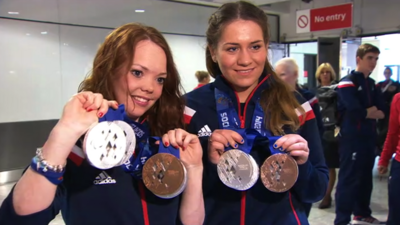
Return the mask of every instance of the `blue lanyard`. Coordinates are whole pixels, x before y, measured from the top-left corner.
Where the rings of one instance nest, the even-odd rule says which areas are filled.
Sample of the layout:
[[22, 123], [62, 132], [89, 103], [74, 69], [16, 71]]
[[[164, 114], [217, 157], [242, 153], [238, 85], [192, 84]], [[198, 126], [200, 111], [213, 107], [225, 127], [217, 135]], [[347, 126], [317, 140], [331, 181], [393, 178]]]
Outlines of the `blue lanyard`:
[[[230, 129], [235, 131], [239, 133], [245, 140], [245, 145], [247, 141], [249, 143], [245, 146], [239, 145], [242, 151], [249, 153], [254, 143], [266, 145], [265, 141], [268, 141], [269, 149], [272, 154], [276, 154], [281, 152], [273, 147], [274, 143], [282, 136], [273, 136], [270, 131], [265, 128], [264, 119], [265, 117], [264, 112], [258, 100], [254, 111], [252, 121], [251, 128], [244, 129], [240, 129], [239, 122], [240, 121], [239, 116], [234, 107], [232, 101], [229, 96], [225, 93], [216, 88], [215, 89], [214, 94], [215, 94], [217, 113], [218, 113], [220, 128], [223, 129]], [[227, 148], [224, 150], [228, 150]]]

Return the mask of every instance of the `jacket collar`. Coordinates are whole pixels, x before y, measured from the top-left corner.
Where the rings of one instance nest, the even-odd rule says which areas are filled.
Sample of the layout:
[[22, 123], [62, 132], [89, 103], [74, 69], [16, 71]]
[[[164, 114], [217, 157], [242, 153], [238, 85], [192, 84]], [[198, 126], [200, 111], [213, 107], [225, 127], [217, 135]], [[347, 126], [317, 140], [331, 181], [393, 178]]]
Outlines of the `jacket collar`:
[[[275, 82], [273, 80], [274, 78], [270, 75], [265, 73], [265, 72], [260, 76], [259, 81], [259, 83], [249, 96], [250, 98], [245, 101], [247, 102], [251, 101], [255, 101], [261, 96], [261, 92], [267, 88], [268, 88], [271, 82]], [[223, 76], [224, 75], [218, 75], [215, 79], [214, 83], [215, 87], [219, 89], [221, 91], [227, 93], [232, 100], [236, 100], [238, 102], [237, 94], [236, 93], [233, 89], [231, 85]]]

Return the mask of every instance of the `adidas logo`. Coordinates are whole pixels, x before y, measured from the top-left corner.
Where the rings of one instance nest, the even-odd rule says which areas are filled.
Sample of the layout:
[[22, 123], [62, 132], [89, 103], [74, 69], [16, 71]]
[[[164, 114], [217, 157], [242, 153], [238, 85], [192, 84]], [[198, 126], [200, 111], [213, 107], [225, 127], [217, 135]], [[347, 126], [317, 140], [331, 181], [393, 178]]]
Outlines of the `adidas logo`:
[[198, 131], [198, 137], [207, 137], [211, 136], [212, 132], [209, 127], [210, 126], [206, 125]]
[[104, 171], [103, 171], [95, 178], [96, 179], [92, 182], [96, 185], [108, 184], [112, 184], [116, 183], [116, 180], [112, 178]]

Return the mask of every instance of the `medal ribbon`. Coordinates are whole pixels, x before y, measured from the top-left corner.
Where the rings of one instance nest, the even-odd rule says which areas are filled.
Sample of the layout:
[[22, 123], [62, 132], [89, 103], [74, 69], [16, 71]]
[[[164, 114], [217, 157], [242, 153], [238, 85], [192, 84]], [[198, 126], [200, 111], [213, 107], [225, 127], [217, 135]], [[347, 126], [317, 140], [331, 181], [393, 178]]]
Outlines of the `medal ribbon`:
[[167, 146], [169, 147], [164, 146], [160, 137], [151, 137], [150, 140], [151, 141], [154, 143], [154, 142], [159, 141], [159, 143], [157, 151], [153, 151], [153, 152], [160, 153], [168, 153], [173, 155], [179, 159], [180, 159], [180, 151], [179, 149], [174, 147], [171, 145]]
[[[214, 94], [215, 94], [217, 113], [218, 113], [220, 128], [223, 129], [229, 129], [235, 131], [241, 135], [244, 139], [244, 144], [239, 144], [240, 149], [248, 154], [253, 146], [253, 144], [257, 143], [257, 145], [266, 144], [265, 140], [268, 141], [269, 149], [271, 154], [282, 153], [282, 150], [274, 148], [275, 142], [282, 136], [273, 136], [270, 131], [265, 128], [264, 123], [264, 112], [258, 100], [256, 107], [254, 111], [251, 126], [251, 128], [244, 129], [240, 129], [238, 121], [240, 121], [239, 116], [234, 107], [232, 101], [229, 96], [225, 93], [216, 88], [215, 89]], [[225, 150], [229, 150], [226, 147]]]

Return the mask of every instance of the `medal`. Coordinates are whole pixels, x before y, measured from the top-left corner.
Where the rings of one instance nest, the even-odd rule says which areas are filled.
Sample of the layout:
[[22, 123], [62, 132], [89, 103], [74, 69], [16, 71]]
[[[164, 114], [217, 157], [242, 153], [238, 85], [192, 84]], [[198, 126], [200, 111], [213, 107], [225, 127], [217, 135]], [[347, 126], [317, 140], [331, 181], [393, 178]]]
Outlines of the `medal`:
[[83, 143], [83, 149], [85, 153], [90, 164], [95, 167], [102, 170], [109, 169], [118, 165], [123, 159], [125, 155], [127, 142], [124, 132], [116, 123], [104, 121], [99, 123], [89, 130], [86, 134]]
[[161, 198], [170, 199], [175, 197], [182, 193], [185, 188], [187, 184], [187, 172], [185, 167], [181, 161], [175, 156], [171, 154], [167, 153], [157, 153], [151, 157], [147, 160], [143, 167], [142, 173], [142, 177], [144, 185], [155, 195]]
[[227, 186], [236, 190], [242, 191], [250, 189], [256, 182], [258, 178], [259, 174], [259, 170], [258, 166], [252, 156], [240, 150], [233, 149], [223, 153], [217, 166], [218, 174], [221, 181]]
[[261, 167], [261, 178], [262, 182], [267, 189], [273, 192], [280, 193], [285, 192], [292, 188], [296, 182], [298, 177], [298, 166], [296, 161], [290, 155], [282, 153], [278, 153], [270, 156], [266, 159]]
[[123, 157], [119, 164], [117, 166], [123, 165], [126, 162], [131, 158], [135, 151], [136, 145], [136, 138], [135, 133], [131, 125], [123, 121], [114, 121], [114, 123], [118, 125], [123, 131], [125, 136], [126, 142], [126, 149], [124, 153]]

